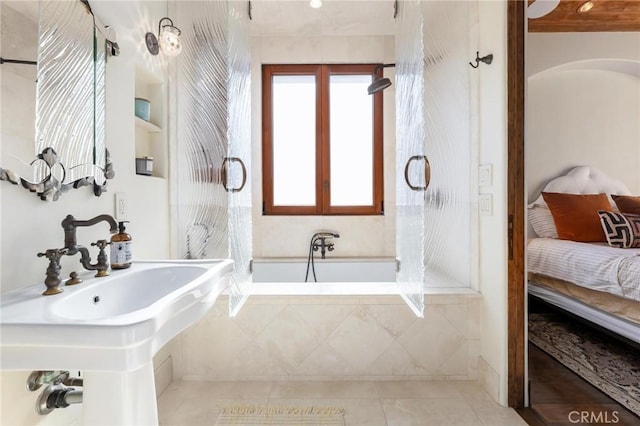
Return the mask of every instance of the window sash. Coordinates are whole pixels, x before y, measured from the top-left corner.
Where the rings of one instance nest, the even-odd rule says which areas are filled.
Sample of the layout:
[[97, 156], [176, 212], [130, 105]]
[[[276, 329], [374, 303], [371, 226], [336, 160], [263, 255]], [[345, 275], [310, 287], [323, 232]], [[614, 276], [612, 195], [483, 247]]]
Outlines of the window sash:
[[[344, 75], [371, 75], [377, 64], [341, 64], [339, 65], [263, 65], [262, 141], [263, 155], [263, 214], [270, 215], [376, 215], [383, 214], [383, 131], [382, 93], [371, 95], [373, 105], [372, 112], [372, 153], [373, 157], [372, 172], [372, 205], [331, 205], [330, 122], [330, 77]], [[315, 196], [316, 202], [314, 206], [306, 205], [274, 205], [274, 157], [273, 134], [274, 130], [273, 115], [274, 111], [273, 98], [273, 76], [314, 76], [316, 83], [316, 121]]]

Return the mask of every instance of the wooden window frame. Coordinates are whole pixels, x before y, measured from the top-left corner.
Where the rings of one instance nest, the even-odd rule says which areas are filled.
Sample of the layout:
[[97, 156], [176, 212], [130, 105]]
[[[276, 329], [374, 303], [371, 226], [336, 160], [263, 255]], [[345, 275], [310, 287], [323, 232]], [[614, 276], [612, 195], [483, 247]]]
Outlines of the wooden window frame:
[[[266, 64], [262, 65], [262, 177], [263, 199], [263, 215], [384, 215], [383, 194], [383, 100], [382, 91], [373, 95], [373, 166], [372, 170], [373, 204], [369, 206], [330, 206], [331, 182], [329, 160], [330, 156], [329, 89], [329, 79], [331, 75], [372, 74], [376, 70], [377, 76], [382, 76], [382, 69], [374, 70], [378, 64], [281, 64], [275, 65]], [[272, 77], [280, 75], [314, 75], [316, 79], [316, 162], [316, 201], [315, 206], [273, 206], [273, 175], [272, 104]]]

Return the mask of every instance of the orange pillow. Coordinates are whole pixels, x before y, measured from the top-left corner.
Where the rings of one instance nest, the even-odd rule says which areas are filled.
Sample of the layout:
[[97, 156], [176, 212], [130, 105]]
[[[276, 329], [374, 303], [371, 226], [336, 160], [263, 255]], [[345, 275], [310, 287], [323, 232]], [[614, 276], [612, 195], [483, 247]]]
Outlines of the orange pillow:
[[583, 195], [559, 193], [549, 193], [543, 192], [542, 195], [552, 214], [558, 233], [558, 239], [570, 240], [582, 242], [606, 242], [606, 238], [600, 222], [598, 210], [611, 211], [611, 205], [606, 194], [587, 194]]
[[621, 213], [640, 214], [640, 196], [633, 196], [611, 195], [616, 204]]

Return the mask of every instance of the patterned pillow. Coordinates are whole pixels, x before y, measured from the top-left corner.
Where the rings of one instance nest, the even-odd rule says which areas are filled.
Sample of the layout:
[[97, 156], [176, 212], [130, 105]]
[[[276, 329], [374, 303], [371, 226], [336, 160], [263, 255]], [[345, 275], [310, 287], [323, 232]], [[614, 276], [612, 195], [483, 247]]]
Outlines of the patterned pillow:
[[611, 247], [622, 248], [640, 248], [640, 215], [620, 213], [599, 210], [598, 214], [608, 243]]

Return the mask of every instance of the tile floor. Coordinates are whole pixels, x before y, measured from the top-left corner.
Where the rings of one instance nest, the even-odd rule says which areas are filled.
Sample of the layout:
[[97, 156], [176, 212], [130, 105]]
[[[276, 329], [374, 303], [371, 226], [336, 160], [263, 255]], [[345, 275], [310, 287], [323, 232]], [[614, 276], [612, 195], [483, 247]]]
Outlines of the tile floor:
[[346, 409], [345, 420], [347, 426], [420, 425], [472, 426], [481, 425], [499, 426], [504, 425], [527, 425], [514, 410], [498, 406], [477, 382], [407, 381], [358, 382], [222, 382], [174, 381], [158, 398], [159, 425], [183, 425], [187, 426], [204, 425], [213, 426], [220, 412], [220, 406], [230, 404], [254, 405], [305, 406], [310, 405], [340, 407]]

